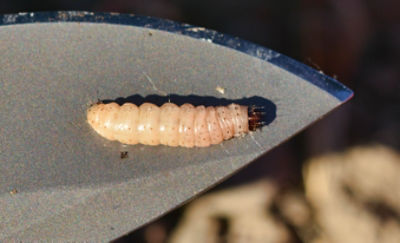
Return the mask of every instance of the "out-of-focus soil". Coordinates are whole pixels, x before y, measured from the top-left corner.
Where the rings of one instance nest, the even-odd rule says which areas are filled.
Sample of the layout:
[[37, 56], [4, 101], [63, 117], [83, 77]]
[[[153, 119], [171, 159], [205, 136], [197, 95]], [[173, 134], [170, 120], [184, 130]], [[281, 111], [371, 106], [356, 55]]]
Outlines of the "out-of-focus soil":
[[400, 154], [384, 146], [371, 146], [369, 147], [356, 147], [340, 153], [331, 153], [313, 158], [306, 162], [303, 168], [304, 174], [304, 191], [283, 190], [274, 181], [266, 179], [256, 182], [215, 192], [204, 196], [188, 205], [178, 225], [168, 239], [169, 243], [200, 242], [218, 243], [223, 242], [239, 243], [244, 242], [311, 242], [315, 243], [324, 242], [338, 243], [345, 242], [361, 243], [388, 242], [400, 242], [400, 178], [398, 174], [400, 170]]

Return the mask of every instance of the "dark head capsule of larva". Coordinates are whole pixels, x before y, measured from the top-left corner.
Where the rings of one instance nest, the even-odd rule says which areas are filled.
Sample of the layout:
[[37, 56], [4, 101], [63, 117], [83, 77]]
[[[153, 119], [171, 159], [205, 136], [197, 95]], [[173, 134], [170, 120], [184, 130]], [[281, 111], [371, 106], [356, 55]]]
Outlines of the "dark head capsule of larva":
[[97, 133], [110, 140], [117, 140], [122, 143], [127, 144], [134, 144], [157, 145], [161, 144], [170, 146], [197, 147], [206, 147], [214, 144], [218, 144], [233, 137], [238, 137], [263, 126], [262, 117], [264, 114], [261, 107], [251, 106], [249, 107], [236, 104], [225, 106], [208, 107], [202, 106], [194, 106], [190, 104], [185, 104], [178, 106], [172, 103], [166, 103], [160, 107], [150, 103], [145, 103], [139, 106], [131, 103], [126, 103], [121, 106], [116, 103], [103, 104], [98, 102], [90, 107], [87, 112], [87, 116], [88, 122]]

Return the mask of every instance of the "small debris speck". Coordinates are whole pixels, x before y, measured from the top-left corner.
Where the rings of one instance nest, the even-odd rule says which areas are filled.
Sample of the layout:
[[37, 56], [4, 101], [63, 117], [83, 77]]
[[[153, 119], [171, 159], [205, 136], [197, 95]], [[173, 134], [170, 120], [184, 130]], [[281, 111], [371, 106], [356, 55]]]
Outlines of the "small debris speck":
[[11, 195], [14, 195], [18, 193], [18, 190], [16, 189], [12, 189], [10, 192]]
[[120, 158], [123, 159], [128, 158], [128, 151], [122, 151], [120, 154]]
[[222, 94], [226, 93], [225, 92], [225, 89], [223, 87], [219, 86], [217, 86], [216, 89], [216, 91]]

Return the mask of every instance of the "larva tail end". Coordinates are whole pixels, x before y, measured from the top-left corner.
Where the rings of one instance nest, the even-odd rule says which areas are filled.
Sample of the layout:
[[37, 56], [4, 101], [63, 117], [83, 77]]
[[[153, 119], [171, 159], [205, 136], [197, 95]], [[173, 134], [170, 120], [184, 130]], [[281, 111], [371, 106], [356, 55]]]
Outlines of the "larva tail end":
[[248, 110], [249, 129], [251, 131], [255, 131], [259, 128], [267, 124], [262, 120], [263, 116], [265, 116], [266, 112], [264, 111], [264, 107], [260, 106], [250, 106]]

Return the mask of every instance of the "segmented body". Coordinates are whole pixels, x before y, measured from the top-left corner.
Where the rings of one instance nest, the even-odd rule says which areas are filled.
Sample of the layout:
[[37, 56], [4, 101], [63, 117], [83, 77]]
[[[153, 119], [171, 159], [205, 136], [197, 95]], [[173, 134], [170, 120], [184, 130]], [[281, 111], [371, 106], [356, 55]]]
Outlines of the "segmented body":
[[126, 103], [121, 106], [114, 102], [107, 104], [100, 103], [92, 106], [88, 109], [87, 116], [88, 122], [97, 133], [110, 140], [117, 140], [124, 144], [134, 144], [157, 145], [161, 144], [171, 146], [196, 147], [206, 147], [212, 144], [218, 144], [235, 136], [240, 136], [249, 132], [249, 124], [248, 107], [235, 104], [224, 106], [209, 107], [201, 106], [196, 107], [190, 104], [185, 104], [178, 106], [172, 103], [165, 103], [160, 107], [150, 103], [144, 103], [138, 107], [134, 104], [130, 103]]

